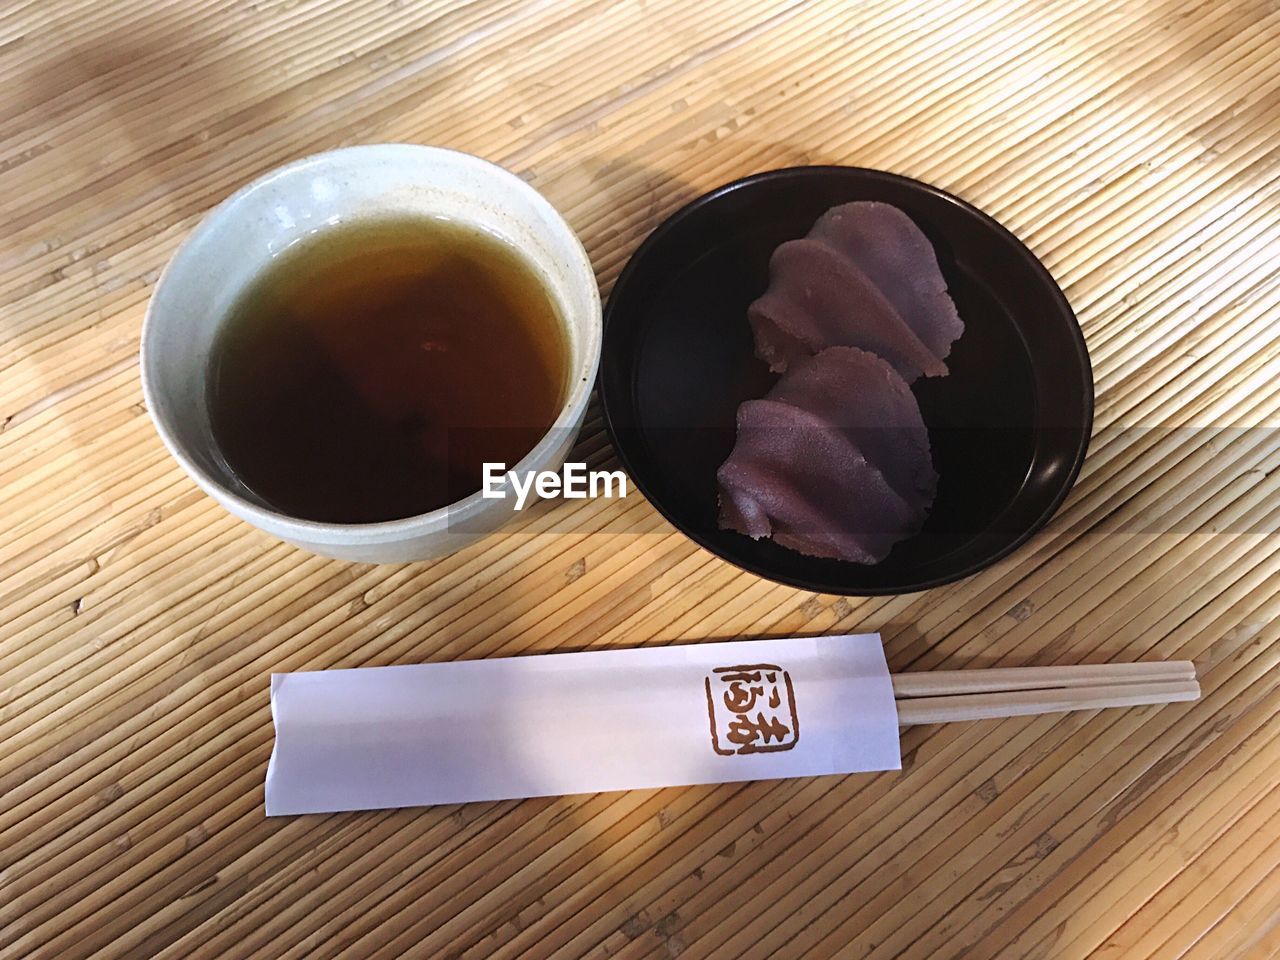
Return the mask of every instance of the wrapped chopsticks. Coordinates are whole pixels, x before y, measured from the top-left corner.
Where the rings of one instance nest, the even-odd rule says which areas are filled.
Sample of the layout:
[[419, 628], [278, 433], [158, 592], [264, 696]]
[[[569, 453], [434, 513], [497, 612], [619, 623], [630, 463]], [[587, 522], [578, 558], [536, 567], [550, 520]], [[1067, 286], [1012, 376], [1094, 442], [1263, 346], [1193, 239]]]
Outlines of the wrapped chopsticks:
[[890, 675], [879, 635], [865, 634], [658, 646], [273, 675], [271, 699], [276, 741], [266, 776], [266, 810], [271, 815], [370, 809], [900, 769], [901, 726], [1196, 699], [1200, 691], [1190, 662], [935, 671]]

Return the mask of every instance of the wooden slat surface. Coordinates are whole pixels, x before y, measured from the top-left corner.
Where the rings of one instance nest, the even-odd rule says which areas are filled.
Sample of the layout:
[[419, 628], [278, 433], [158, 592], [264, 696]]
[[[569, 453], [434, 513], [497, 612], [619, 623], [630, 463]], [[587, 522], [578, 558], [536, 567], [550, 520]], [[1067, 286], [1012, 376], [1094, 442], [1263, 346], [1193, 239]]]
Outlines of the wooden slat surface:
[[[10, 0], [0, 13], [0, 779], [0, 956], [506, 957], [1262, 957], [1280, 954], [1280, 577], [1277, 416], [1280, 411], [1280, 11], [1273, 2], [729, 2], [549, 2]], [[438, 563], [376, 568], [321, 560], [275, 542], [223, 513], [168, 460], [142, 408], [136, 365], [140, 319], [160, 268], [201, 214], [240, 184], [281, 162], [328, 147], [374, 140], [437, 143], [481, 154], [520, 172], [560, 207], [586, 242], [605, 293], [629, 253], [661, 218], [700, 192], [745, 173], [811, 161], [862, 164], [924, 178], [979, 204], [1021, 235], [1061, 282], [1086, 329], [1099, 387], [1096, 438], [1079, 485], [1054, 523], [1011, 558], [969, 581], [921, 595], [864, 601], [806, 594], [739, 573], [678, 536], [642, 499], [540, 506], [515, 530]], [[269, 672], [719, 638], [881, 629], [894, 669], [1194, 658], [1206, 695], [1195, 704], [910, 729], [901, 774], [721, 786], [267, 821], [261, 787], [270, 745]], [[612, 457], [593, 411], [579, 449], [594, 464]]]

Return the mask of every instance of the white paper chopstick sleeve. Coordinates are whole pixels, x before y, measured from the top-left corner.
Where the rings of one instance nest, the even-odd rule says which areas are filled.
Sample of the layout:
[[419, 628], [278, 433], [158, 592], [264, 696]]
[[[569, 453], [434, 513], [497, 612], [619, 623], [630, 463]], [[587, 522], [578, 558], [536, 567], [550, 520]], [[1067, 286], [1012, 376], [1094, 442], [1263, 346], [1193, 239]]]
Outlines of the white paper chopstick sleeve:
[[276, 674], [271, 679], [271, 702], [276, 738], [266, 777], [267, 815], [371, 809], [893, 769], [901, 767], [893, 691], [878, 635], [870, 634], [656, 647], [400, 666]]

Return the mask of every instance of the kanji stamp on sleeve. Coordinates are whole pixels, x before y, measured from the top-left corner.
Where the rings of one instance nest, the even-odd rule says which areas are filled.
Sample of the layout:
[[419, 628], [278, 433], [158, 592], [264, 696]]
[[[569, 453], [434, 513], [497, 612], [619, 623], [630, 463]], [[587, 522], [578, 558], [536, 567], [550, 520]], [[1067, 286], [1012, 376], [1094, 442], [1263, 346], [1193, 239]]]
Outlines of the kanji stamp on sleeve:
[[799, 742], [799, 724], [791, 676], [777, 664], [744, 664], [713, 669], [705, 679], [705, 686], [713, 749], [718, 754], [727, 756], [790, 750]]

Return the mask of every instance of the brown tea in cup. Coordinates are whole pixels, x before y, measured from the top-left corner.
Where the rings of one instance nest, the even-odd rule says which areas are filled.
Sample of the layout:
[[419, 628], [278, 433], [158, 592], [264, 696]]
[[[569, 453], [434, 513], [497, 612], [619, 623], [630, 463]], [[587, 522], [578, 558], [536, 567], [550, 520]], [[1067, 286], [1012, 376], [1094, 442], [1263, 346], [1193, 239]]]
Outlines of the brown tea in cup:
[[244, 290], [219, 330], [209, 358], [208, 403], [213, 440], [227, 467], [264, 505], [296, 518], [333, 523], [363, 523], [396, 520], [441, 508], [481, 489], [483, 463], [515, 464], [535, 446], [558, 417], [567, 390], [569, 351], [557, 304], [532, 265], [510, 243], [470, 225], [421, 215], [333, 223], [288, 247]]

